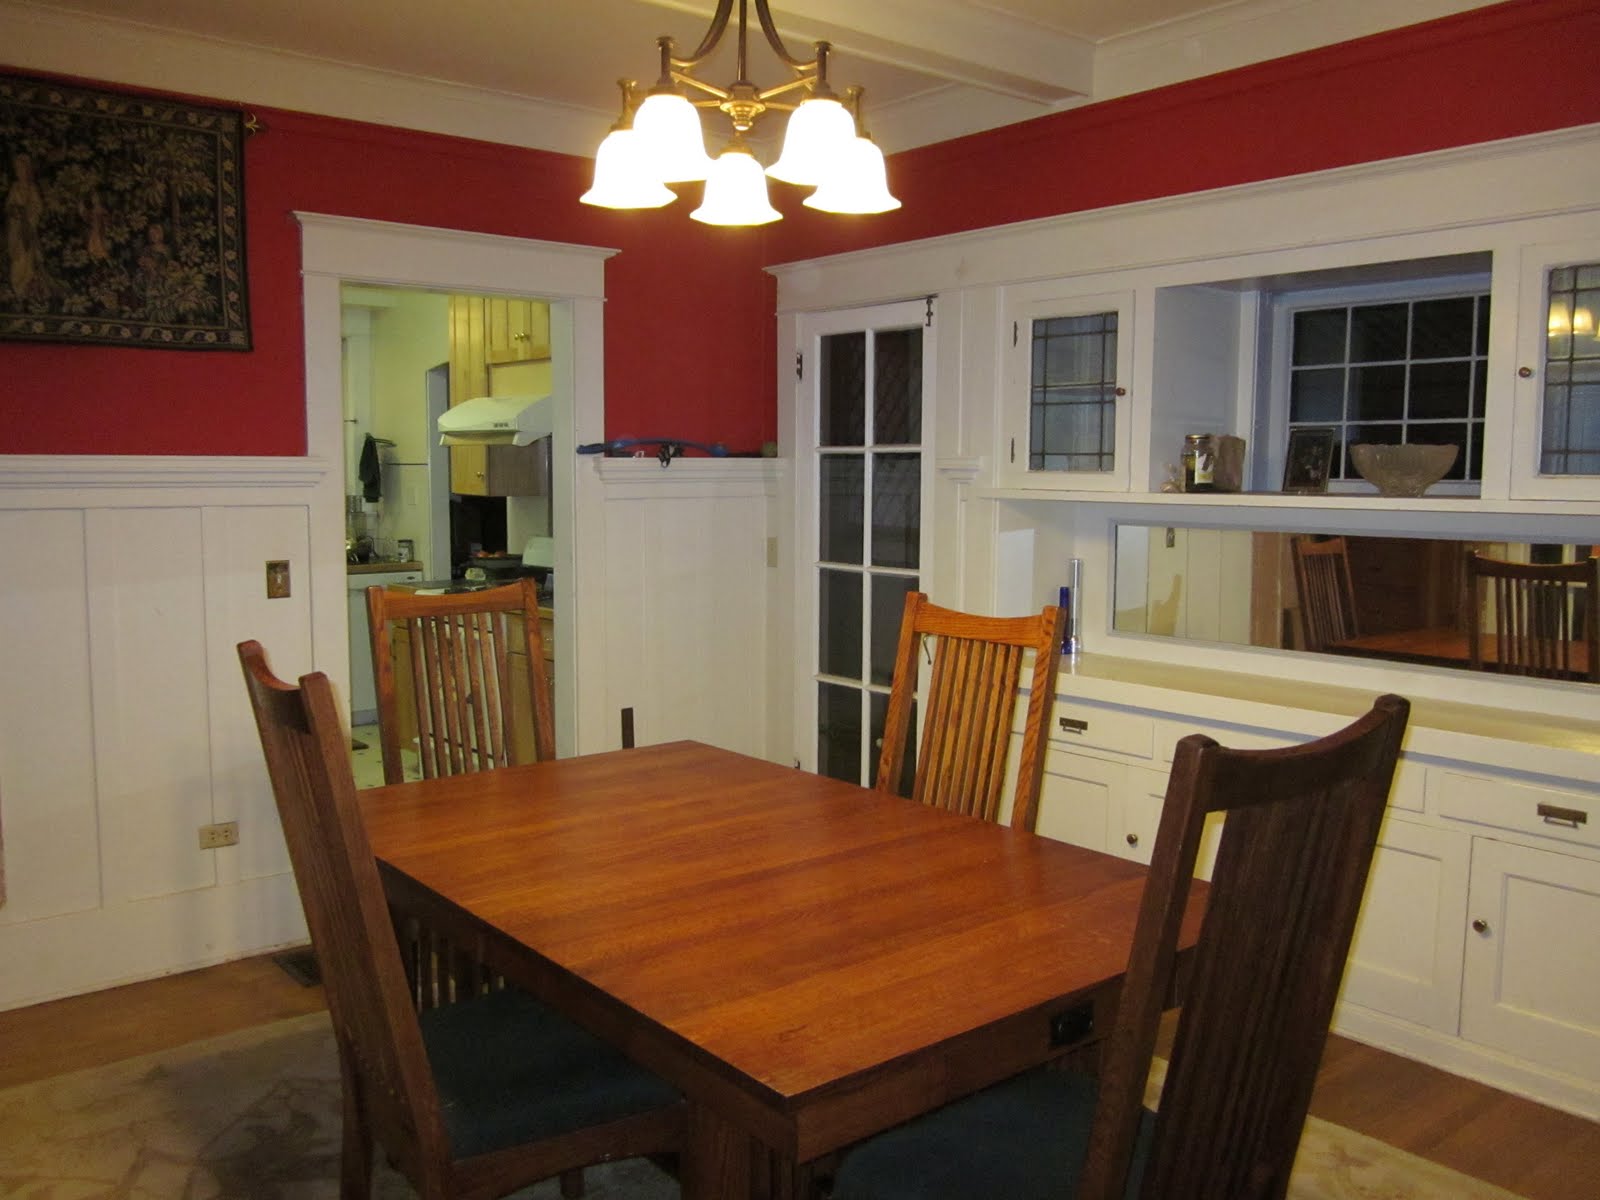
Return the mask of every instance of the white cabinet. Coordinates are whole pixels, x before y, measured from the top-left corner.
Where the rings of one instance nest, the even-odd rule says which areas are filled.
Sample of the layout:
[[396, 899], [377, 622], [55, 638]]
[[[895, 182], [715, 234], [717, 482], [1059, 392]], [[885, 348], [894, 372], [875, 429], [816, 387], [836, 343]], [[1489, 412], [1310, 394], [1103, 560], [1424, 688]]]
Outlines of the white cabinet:
[[1515, 362], [1490, 363], [1491, 374], [1508, 384], [1517, 417], [1512, 430], [1511, 495], [1528, 499], [1600, 499], [1600, 356], [1600, 240], [1532, 244], [1521, 249], [1517, 278]]
[[1343, 986], [1341, 1000], [1449, 1035], [1456, 1033], [1461, 1000], [1463, 917], [1466, 907], [1470, 838], [1463, 834], [1397, 818], [1392, 811], [1381, 830]]
[[1585, 1080], [1600, 1080], [1600, 862], [1553, 851], [1486, 838], [1473, 839], [1461, 1035], [1466, 1039]]
[[1007, 289], [1004, 312], [999, 415], [999, 477], [1004, 486], [1122, 493], [1129, 490], [1133, 392], [1135, 318], [1133, 292], [1075, 294], [1059, 283], [1022, 285]]

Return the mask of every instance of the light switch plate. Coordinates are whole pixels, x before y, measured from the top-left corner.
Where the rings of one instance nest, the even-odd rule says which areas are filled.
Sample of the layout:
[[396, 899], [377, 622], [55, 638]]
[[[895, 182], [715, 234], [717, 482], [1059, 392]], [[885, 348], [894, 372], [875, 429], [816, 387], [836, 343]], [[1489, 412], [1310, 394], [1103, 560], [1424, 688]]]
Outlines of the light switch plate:
[[266, 596], [269, 599], [288, 598], [291, 594], [290, 565], [287, 560], [269, 560], [265, 563], [266, 585]]

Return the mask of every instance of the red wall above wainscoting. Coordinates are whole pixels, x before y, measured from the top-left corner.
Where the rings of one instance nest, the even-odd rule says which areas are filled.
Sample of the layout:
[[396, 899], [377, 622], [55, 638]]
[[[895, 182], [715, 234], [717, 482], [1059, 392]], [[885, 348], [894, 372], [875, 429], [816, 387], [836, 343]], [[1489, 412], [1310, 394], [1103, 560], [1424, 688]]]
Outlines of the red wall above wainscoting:
[[776, 434], [774, 288], [762, 265], [1091, 208], [1253, 181], [1600, 121], [1600, 5], [1593, 0], [1514, 0], [1508, 3], [896, 155], [890, 161], [891, 184], [906, 206], [898, 213], [856, 220], [815, 214], [789, 196], [773, 197], [788, 219], [762, 231], [707, 229], [688, 219], [686, 202], [648, 213], [617, 214], [577, 204], [591, 169], [585, 159], [300, 114], [259, 110], [268, 131], [246, 147], [247, 233], [255, 350], [246, 354], [0, 343], [0, 453], [295, 455], [305, 449], [298, 229], [289, 213], [301, 210], [621, 248], [606, 266], [606, 436], [663, 435], [752, 449]]
[[774, 228], [771, 262], [795, 261], [879, 245], [1321, 170], [1574, 126], [1600, 121], [1600, 4], [1594, 0], [1517, 0], [1503, 4], [1048, 116], [891, 156], [890, 188], [904, 203], [895, 213], [857, 218], [828, 217], [804, 208]]
[[299, 228], [291, 213], [305, 211], [621, 248], [606, 265], [605, 359], [608, 436], [657, 435], [724, 443], [732, 450], [753, 450], [775, 434], [773, 300], [760, 232], [712, 230], [688, 219], [684, 202], [654, 212], [614, 213], [577, 203], [592, 169], [586, 159], [288, 112], [256, 110], [267, 131], [246, 144], [247, 255], [254, 347], [250, 352], [139, 350], [111, 347], [0, 343], [0, 453], [295, 455], [306, 451]]

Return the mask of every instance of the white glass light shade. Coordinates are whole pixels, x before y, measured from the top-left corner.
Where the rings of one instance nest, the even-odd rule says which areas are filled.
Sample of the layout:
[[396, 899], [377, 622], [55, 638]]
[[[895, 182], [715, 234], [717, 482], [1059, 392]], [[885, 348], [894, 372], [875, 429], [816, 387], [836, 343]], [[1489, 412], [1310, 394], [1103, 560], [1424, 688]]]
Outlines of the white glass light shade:
[[692, 218], [703, 223], [724, 226], [747, 226], [764, 224], [781, 219], [781, 214], [770, 205], [767, 194], [766, 177], [756, 159], [744, 148], [729, 147], [715, 160], [706, 181], [703, 201], [700, 207], [691, 213]]
[[785, 182], [806, 186], [820, 186], [838, 166], [838, 157], [856, 137], [854, 119], [838, 100], [829, 98], [812, 98], [806, 100], [789, 116], [780, 157], [767, 171], [770, 176]]
[[870, 214], [890, 211], [901, 207], [901, 202], [890, 194], [887, 185], [884, 158], [880, 149], [868, 138], [856, 137], [841, 153], [835, 171], [804, 201], [805, 205], [821, 211], [844, 214]]
[[657, 91], [646, 97], [633, 117], [634, 131], [655, 163], [657, 179], [666, 183], [706, 179], [712, 161], [705, 152], [703, 132], [698, 112], [685, 96]]
[[654, 172], [654, 166], [635, 129], [613, 129], [602, 142], [596, 153], [593, 186], [579, 198], [583, 203], [616, 209], [637, 209], [661, 207], [676, 199], [675, 194], [662, 184]]

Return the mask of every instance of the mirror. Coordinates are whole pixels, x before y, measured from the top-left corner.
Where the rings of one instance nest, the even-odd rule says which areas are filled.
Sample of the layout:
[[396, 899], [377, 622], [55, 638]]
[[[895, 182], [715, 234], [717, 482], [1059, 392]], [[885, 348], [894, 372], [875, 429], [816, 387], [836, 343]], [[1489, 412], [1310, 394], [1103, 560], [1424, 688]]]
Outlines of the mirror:
[[[1470, 669], [1467, 558], [1471, 551], [1510, 562], [1574, 562], [1600, 553], [1600, 546], [1504, 541], [1437, 539], [1360, 534], [1312, 534], [1277, 531], [1123, 524], [1116, 526], [1114, 631]], [[1577, 588], [1560, 616], [1577, 631], [1585, 629], [1587, 597]], [[1478, 609], [1488, 658], [1493, 658], [1495, 615], [1486, 594]], [[1588, 657], [1577, 644], [1575, 660], [1554, 678], [1584, 678]]]

